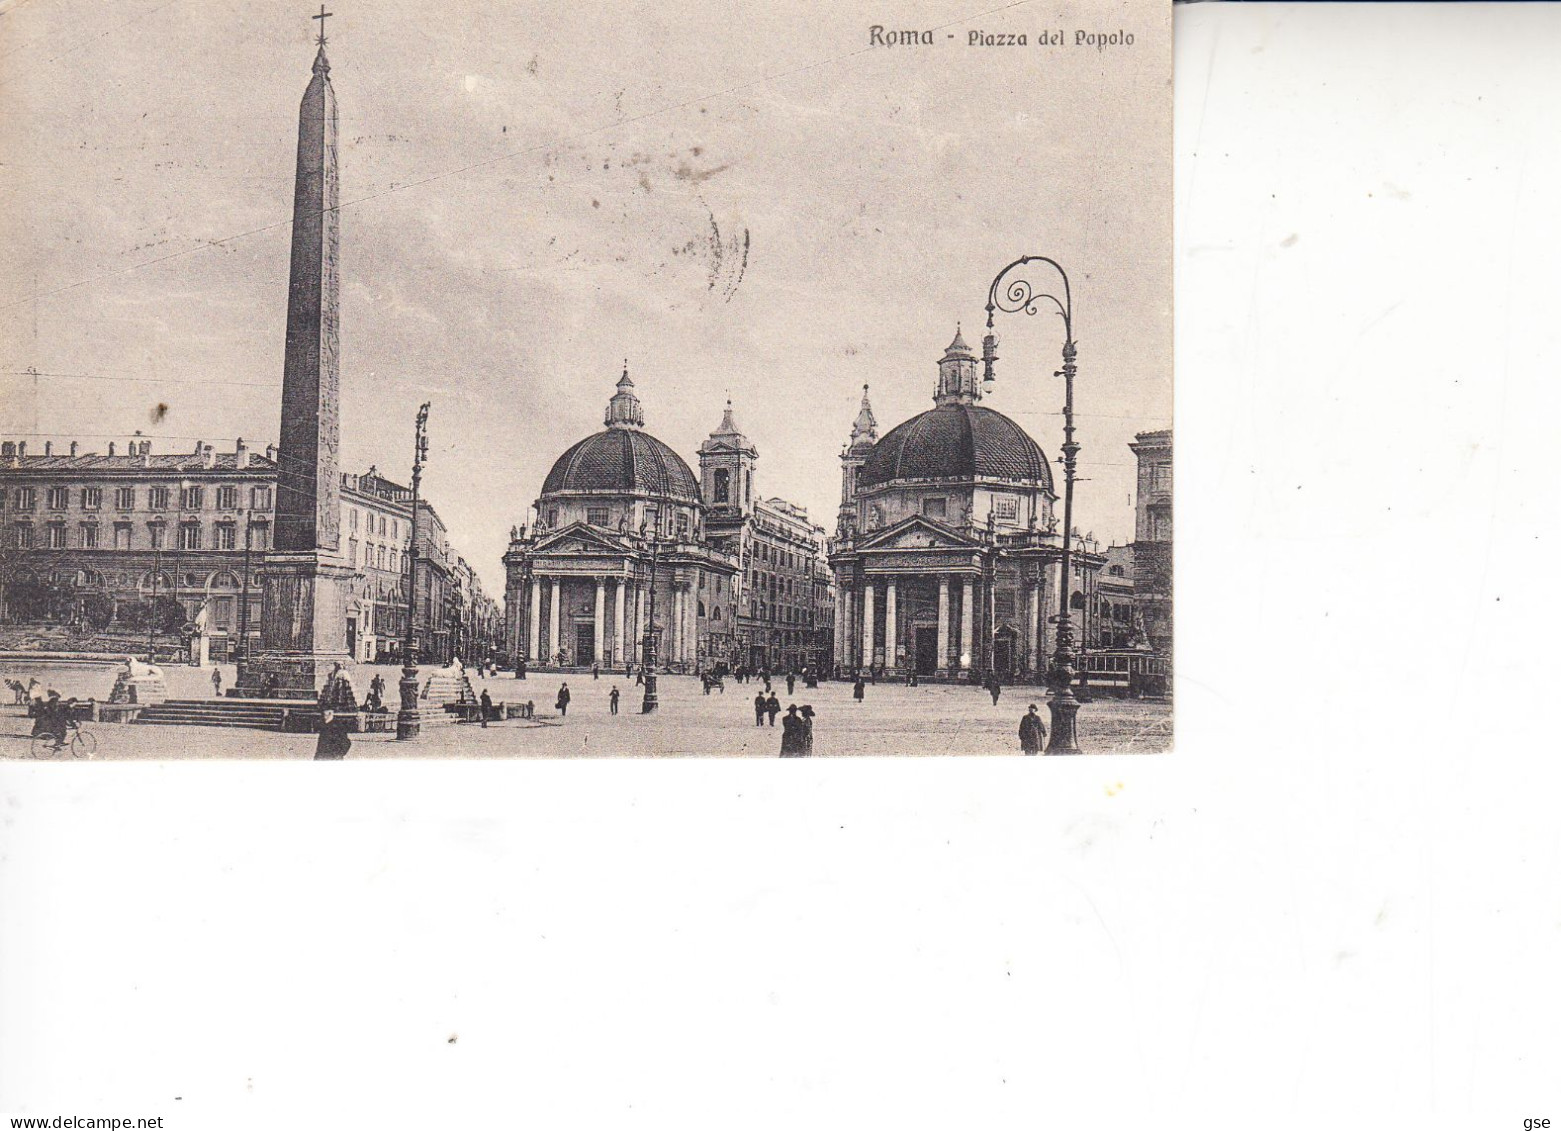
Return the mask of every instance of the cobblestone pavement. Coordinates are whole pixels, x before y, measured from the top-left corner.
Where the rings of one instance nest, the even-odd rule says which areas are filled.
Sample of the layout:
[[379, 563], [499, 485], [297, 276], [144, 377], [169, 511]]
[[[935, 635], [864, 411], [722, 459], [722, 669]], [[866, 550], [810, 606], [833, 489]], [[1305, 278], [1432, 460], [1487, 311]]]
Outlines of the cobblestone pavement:
[[[420, 757], [573, 757], [667, 755], [778, 756], [781, 725], [754, 727], [753, 698], [758, 686], [728, 681], [725, 693], [705, 695], [692, 677], [662, 676], [659, 680], [661, 709], [648, 717], [639, 713], [642, 690], [629, 677], [534, 674], [523, 682], [502, 674], [483, 682], [496, 702], [533, 700], [539, 717], [536, 722], [508, 721], [482, 728], [468, 724], [428, 726], [415, 742], [398, 742], [388, 735], [354, 735], [351, 758]], [[1017, 725], [1029, 702], [1036, 702], [1046, 720], [1045, 699], [1035, 688], [1005, 688], [997, 707], [980, 689], [942, 685], [868, 685], [864, 702], [853, 702], [849, 683], [828, 683], [787, 697], [783, 679], [775, 686], [781, 706], [811, 704], [815, 711], [815, 756], [970, 754], [1018, 754]], [[99, 759], [219, 757], [306, 758], [313, 755], [314, 737], [241, 729], [95, 724]], [[1170, 704], [1104, 699], [1082, 706], [1079, 717], [1081, 742], [1087, 753], [1153, 753], [1171, 747]], [[0, 758], [28, 758], [30, 721], [9, 705], [0, 709]], [[178, 698], [211, 694], [210, 669], [170, 669], [170, 693]], [[79, 670], [58, 673], [54, 683], [65, 694], [100, 694], [101, 671]], [[557, 718], [553, 706], [559, 686], [567, 679], [573, 695], [567, 718]], [[619, 716], [609, 714], [609, 691], [615, 685], [622, 691]], [[396, 669], [382, 668], [394, 699]], [[365, 687], [372, 671], [359, 667], [356, 680]]]

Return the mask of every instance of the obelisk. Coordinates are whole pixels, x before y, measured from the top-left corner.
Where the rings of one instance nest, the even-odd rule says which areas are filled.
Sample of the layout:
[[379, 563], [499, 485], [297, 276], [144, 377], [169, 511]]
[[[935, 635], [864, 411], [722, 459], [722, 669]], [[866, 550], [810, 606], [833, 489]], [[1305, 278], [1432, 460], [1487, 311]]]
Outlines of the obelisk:
[[273, 545], [259, 571], [262, 589], [261, 639], [258, 654], [240, 676], [241, 695], [269, 687], [285, 698], [313, 698], [337, 662], [349, 663], [346, 633], [347, 584], [357, 573], [339, 558], [340, 490], [339, 458], [337, 109], [326, 55], [322, 5], [319, 48], [300, 108]]

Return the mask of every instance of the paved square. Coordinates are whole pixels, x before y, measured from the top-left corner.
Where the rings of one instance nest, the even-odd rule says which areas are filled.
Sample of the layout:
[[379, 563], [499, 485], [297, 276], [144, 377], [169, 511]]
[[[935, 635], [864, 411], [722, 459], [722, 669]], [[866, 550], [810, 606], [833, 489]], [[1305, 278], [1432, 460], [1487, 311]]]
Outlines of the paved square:
[[[604, 675], [595, 681], [588, 675], [534, 675], [523, 681], [504, 675], [475, 682], [498, 702], [534, 701], [537, 722], [507, 721], [484, 728], [465, 724], [426, 727], [420, 740], [399, 743], [387, 735], [355, 735], [350, 757], [578, 757], [667, 755], [778, 756], [781, 726], [754, 726], [753, 697], [759, 685], [728, 682], [725, 691], [705, 695], [694, 677], [660, 676], [660, 710], [649, 717], [639, 713], [642, 691], [631, 678]], [[816, 712], [814, 756], [969, 754], [1018, 754], [1018, 720], [1032, 701], [1046, 718], [1045, 699], [1035, 688], [1006, 688], [995, 708], [986, 692], [968, 686], [868, 684], [864, 702], [854, 702], [849, 683], [828, 683], [787, 696], [783, 679], [775, 686], [781, 706], [811, 704]], [[98, 738], [98, 759], [222, 757], [306, 758], [312, 756], [315, 737], [244, 729], [91, 724]], [[1170, 704], [1105, 699], [1083, 705], [1079, 717], [1080, 740], [1087, 753], [1151, 753], [1169, 749], [1171, 736]], [[27, 758], [30, 721], [9, 705], [0, 719], [0, 757]], [[102, 669], [61, 669], [44, 680], [67, 694], [104, 696]], [[211, 695], [210, 670], [169, 668], [170, 694], [183, 699]], [[398, 669], [360, 667], [356, 674], [360, 688], [380, 670], [394, 694]], [[553, 706], [559, 686], [567, 681], [573, 694], [567, 717], [558, 718]], [[616, 685], [621, 693], [619, 715], [609, 714], [609, 691]]]

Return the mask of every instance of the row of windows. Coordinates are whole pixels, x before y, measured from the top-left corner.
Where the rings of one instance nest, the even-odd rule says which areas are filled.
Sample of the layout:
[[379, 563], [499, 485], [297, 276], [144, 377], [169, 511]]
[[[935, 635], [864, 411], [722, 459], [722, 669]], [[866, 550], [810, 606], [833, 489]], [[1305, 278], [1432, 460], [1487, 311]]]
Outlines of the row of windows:
[[[364, 546], [361, 564], [367, 568], [374, 568], [398, 573], [403, 572], [404, 562], [410, 557], [396, 547], [370, 544]], [[348, 541], [348, 564], [355, 567], [359, 565], [359, 542], [354, 538]]]
[[[207, 489], [201, 485], [187, 485], [179, 490], [179, 509], [183, 511], [198, 511], [204, 508], [208, 497]], [[241, 494], [237, 485], [222, 485], [210, 492], [216, 509], [231, 511], [239, 509]], [[153, 511], [168, 511], [174, 490], [165, 485], [146, 488], [146, 509]], [[31, 512], [37, 508], [37, 489], [30, 486], [16, 487], [9, 495], [16, 512]], [[115, 510], [125, 512], [137, 510], [138, 490], [134, 485], [114, 488], [112, 497]], [[45, 490], [45, 507], [50, 510], [65, 510], [70, 506], [71, 487], [53, 486]], [[101, 487], [87, 486], [79, 489], [79, 505], [84, 510], [98, 510], [103, 508], [104, 492]], [[248, 496], [250, 509], [269, 511], [272, 505], [272, 488], [264, 486], [250, 487]], [[7, 493], [0, 489], [0, 509], [5, 507]]]
[[[399, 520], [392, 517], [387, 520], [387, 516], [383, 514], [366, 513], [366, 521], [362, 524], [370, 536], [376, 533], [381, 536], [387, 536], [387, 526], [389, 537], [399, 538]], [[360, 512], [355, 508], [350, 508], [349, 515], [349, 523], [351, 531], [358, 531], [360, 527]]]
[[[201, 523], [196, 522], [178, 523], [175, 544], [180, 550], [235, 550], [242, 547], [236, 522], [220, 522], [212, 525], [209, 546]], [[12, 523], [9, 544], [18, 549], [42, 548], [61, 550], [73, 547], [64, 521], [44, 523], [39, 531], [29, 522]], [[170, 548], [166, 524], [158, 520], [146, 524], [147, 536], [144, 548], [137, 546], [132, 522], [117, 522], [112, 525], [112, 549], [119, 550], [146, 548], [157, 550]], [[74, 548], [92, 549], [108, 547], [98, 522], [83, 522], [77, 527]], [[257, 553], [269, 548], [270, 523], [254, 523], [251, 528], [251, 549]]]

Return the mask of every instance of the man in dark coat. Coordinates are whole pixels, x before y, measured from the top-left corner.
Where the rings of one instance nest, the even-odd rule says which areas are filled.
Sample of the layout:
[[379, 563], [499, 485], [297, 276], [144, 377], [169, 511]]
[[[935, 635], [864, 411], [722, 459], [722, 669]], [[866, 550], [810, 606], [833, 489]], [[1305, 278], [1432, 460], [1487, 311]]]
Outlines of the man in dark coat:
[[314, 760], [343, 760], [351, 747], [350, 727], [352, 715], [356, 712], [357, 701], [350, 679], [341, 663], [337, 661], [321, 690], [318, 701], [321, 712], [320, 728]]
[[493, 709], [493, 705], [489, 691], [485, 687], [480, 696], [480, 706], [481, 728], [486, 729]]
[[619, 711], [620, 691], [615, 684], [609, 693], [610, 715], [617, 715]]
[[1001, 691], [1001, 684], [997, 675], [994, 673], [989, 676], [987, 683], [987, 688], [991, 695], [993, 705], [997, 706]]
[[556, 699], [555, 706], [562, 716], [566, 717], [568, 706], [571, 696], [567, 683], [565, 681], [561, 686]]
[[859, 703], [863, 701], [865, 692], [865, 685], [860, 673], [858, 673], [853, 686], [853, 698]]
[[780, 711], [780, 707], [778, 699], [772, 691], [766, 701], [766, 710], [770, 727], [774, 727], [776, 717]]
[[794, 757], [802, 755], [802, 721], [797, 713], [798, 707], [794, 704], [790, 704], [782, 720], [783, 732], [780, 749], [780, 757]]
[[1037, 705], [1033, 703], [1029, 705], [1028, 711], [1021, 719], [1019, 726], [1019, 736], [1022, 752], [1027, 755], [1035, 755], [1041, 752], [1046, 730], [1037, 712]]
[[762, 726], [764, 721], [764, 717], [767, 707], [767, 702], [764, 694], [761, 692], [755, 695], [754, 701], [755, 723], [756, 726]]
[[787, 672], [786, 681], [789, 696], [794, 693], [796, 678], [796, 672], [793, 670]]

